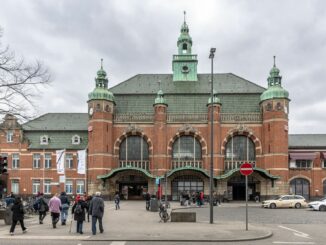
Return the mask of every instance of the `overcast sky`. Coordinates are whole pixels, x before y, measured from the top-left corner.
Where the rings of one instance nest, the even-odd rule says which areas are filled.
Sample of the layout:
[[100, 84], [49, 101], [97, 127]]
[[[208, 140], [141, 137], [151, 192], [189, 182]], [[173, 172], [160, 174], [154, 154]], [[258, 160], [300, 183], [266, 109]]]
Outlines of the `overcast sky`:
[[203, 1], [181, 0], [176, 1], [156, 0], [109, 0], [105, 1], [83, 0], [42, 0], [1, 0], [0, 11], [0, 26], [4, 29], [2, 44], [7, 45], [18, 55], [30, 60], [40, 59], [51, 71], [53, 82], [51, 86], [45, 89], [42, 97], [38, 98], [39, 114], [50, 112], [87, 112], [87, 95], [95, 86], [94, 78], [100, 66], [100, 59], [104, 58], [104, 68], [108, 74], [109, 88], [137, 74], [146, 73], [172, 73], [172, 55], [177, 53], [176, 44], [183, 18], [183, 10], [187, 12], [187, 21], [193, 41], [193, 53], [198, 55], [198, 73], [210, 73], [209, 48], [216, 47], [215, 65], [214, 70], [217, 74], [230, 72], [267, 88], [267, 78], [273, 63], [273, 55], [276, 55], [276, 64], [282, 75], [282, 85], [290, 94], [290, 120], [289, 125], [290, 133], [326, 133], [326, 95], [326, 1], [300, 0], [247, 0]]

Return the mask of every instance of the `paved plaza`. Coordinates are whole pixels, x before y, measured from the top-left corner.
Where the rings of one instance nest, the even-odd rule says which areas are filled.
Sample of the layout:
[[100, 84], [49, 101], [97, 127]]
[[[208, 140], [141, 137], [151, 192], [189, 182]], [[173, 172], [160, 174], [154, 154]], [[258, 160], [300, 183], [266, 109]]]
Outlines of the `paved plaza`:
[[[272, 232], [266, 226], [251, 225], [250, 222], [248, 231], [245, 230], [245, 220], [238, 216], [238, 220], [228, 221], [221, 219], [211, 224], [208, 222], [209, 212], [208, 206], [190, 209], [197, 211], [197, 223], [181, 223], [161, 222], [157, 212], [150, 212], [145, 210], [145, 202], [139, 201], [121, 201], [121, 210], [115, 210], [113, 202], [105, 202], [105, 216], [103, 220], [104, 226], [104, 234], [91, 235], [91, 223], [85, 222], [83, 230], [85, 234], [81, 235], [76, 233], [76, 224], [73, 220], [71, 231], [69, 233], [71, 214], [67, 226], [62, 226], [59, 224], [57, 229], [53, 229], [50, 220], [50, 215], [47, 216], [43, 225], [38, 225], [37, 215], [25, 220], [29, 230], [27, 234], [22, 234], [20, 227], [16, 227], [15, 235], [12, 238], [9, 234], [9, 226], [5, 226], [3, 222], [0, 225], [0, 239], [37, 239], [80, 240], [120, 241], [237, 241], [263, 239], [271, 236]], [[238, 204], [222, 204], [222, 207], [214, 207], [214, 211], [218, 212], [224, 205], [232, 207], [232, 205], [238, 210], [237, 206]], [[174, 202], [170, 204], [172, 209], [181, 208], [178, 202]], [[242, 212], [244, 218], [245, 214]]]

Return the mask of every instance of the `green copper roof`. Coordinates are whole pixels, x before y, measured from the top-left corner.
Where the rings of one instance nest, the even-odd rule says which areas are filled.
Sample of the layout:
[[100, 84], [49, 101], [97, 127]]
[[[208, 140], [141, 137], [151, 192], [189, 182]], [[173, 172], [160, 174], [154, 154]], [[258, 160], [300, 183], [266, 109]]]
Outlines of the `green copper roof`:
[[146, 175], [147, 177], [152, 178], [156, 178], [153, 175], [146, 170], [140, 168], [130, 167], [122, 167], [114, 169], [107, 174], [103, 175], [101, 175], [97, 176], [97, 179], [104, 179], [109, 178], [113, 176], [117, 173], [122, 171], [126, 171], [133, 170], [139, 171]]
[[156, 96], [154, 105], [159, 104], [165, 104], [166, 106], [166, 102], [164, 98], [164, 94], [162, 90], [159, 90], [157, 94], [157, 98]]
[[87, 113], [47, 113], [37, 118], [27, 122], [22, 125], [23, 129], [27, 131], [87, 131], [88, 123], [88, 117]]
[[261, 96], [261, 101], [278, 98], [284, 98], [288, 99], [289, 95], [288, 91], [282, 88], [281, 82], [282, 78], [279, 74], [280, 72], [280, 70], [276, 67], [275, 62], [275, 55], [274, 58], [274, 64], [270, 72], [270, 75], [267, 80], [268, 82], [268, 88]]
[[[168, 113], [207, 113], [207, 101], [210, 96], [211, 86], [209, 82], [210, 78], [210, 74], [199, 74], [197, 82], [184, 81], [173, 82], [172, 74], [141, 74], [133, 77], [109, 89], [115, 94], [116, 110], [117, 113], [133, 113], [137, 112], [148, 113], [153, 113], [153, 101], [155, 101], [157, 91], [161, 89], [164, 93], [164, 98], [168, 105]], [[251, 112], [260, 112], [260, 96], [265, 90], [264, 88], [233, 74], [230, 73], [226, 74], [214, 74], [214, 87], [222, 104], [221, 113]], [[156, 81], [161, 81], [160, 86]]]
[[[219, 98], [218, 97], [216, 90], [213, 90], [213, 104], [221, 104], [221, 102]], [[212, 100], [211, 95], [208, 100], [207, 106], [208, 105], [212, 104], [211, 103], [211, 98]]]
[[108, 80], [106, 76], [106, 72], [103, 69], [103, 59], [101, 59], [101, 67], [99, 71], [97, 73], [97, 78], [95, 78], [95, 85], [96, 85], [93, 91], [90, 93], [88, 95], [89, 100], [106, 100], [115, 102], [114, 101], [114, 97], [113, 93], [108, 90]]

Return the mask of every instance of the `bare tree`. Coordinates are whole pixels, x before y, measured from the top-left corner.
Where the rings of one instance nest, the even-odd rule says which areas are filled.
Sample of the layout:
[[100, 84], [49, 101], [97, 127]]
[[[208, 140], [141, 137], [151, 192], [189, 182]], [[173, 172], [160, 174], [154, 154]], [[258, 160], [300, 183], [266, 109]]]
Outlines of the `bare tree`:
[[[22, 120], [27, 120], [32, 118], [34, 113], [32, 109], [36, 109], [35, 99], [40, 93], [40, 88], [50, 83], [50, 74], [45, 66], [41, 62], [37, 61], [30, 63], [26, 62], [23, 58], [17, 58], [14, 52], [10, 50], [8, 46], [3, 47], [0, 41], [0, 116], [7, 114], [11, 114]], [[2, 30], [0, 26], [0, 40], [2, 36]]]

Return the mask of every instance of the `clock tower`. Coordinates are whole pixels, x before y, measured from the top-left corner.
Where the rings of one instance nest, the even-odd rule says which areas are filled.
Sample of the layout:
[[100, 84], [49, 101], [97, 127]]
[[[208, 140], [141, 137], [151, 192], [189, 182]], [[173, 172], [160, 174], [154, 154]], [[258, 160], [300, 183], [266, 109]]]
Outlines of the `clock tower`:
[[197, 72], [197, 63], [198, 65], [197, 55], [192, 54], [192, 39], [189, 35], [189, 28], [184, 17], [184, 22], [181, 27], [181, 32], [177, 42], [178, 50], [178, 54], [173, 56], [172, 69], [173, 67], [173, 81], [198, 81]]
[[113, 118], [115, 106], [115, 101], [113, 93], [108, 90], [108, 82], [107, 75], [103, 68], [103, 63], [101, 60], [101, 69], [97, 72], [97, 76], [95, 79], [95, 87], [92, 92], [88, 94], [88, 112], [89, 116], [88, 127], [88, 168], [87, 172], [88, 184], [88, 191], [91, 193], [102, 189], [101, 181], [97, 180], [97, 176], [105, 174], [112, 169], [114, 163], [113, 158]]

